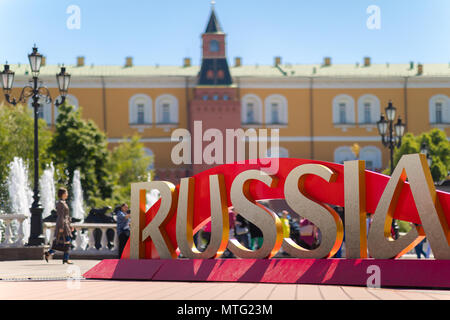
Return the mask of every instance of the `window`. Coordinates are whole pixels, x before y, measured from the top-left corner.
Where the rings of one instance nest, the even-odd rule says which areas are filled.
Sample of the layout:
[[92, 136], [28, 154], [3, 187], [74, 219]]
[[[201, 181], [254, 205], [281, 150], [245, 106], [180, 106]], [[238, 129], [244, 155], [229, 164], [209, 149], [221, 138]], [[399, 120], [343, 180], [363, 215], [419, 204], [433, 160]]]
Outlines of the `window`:
[[371, 114], [371, 104], [369, 103], [365, 103], [364, 106], [364, 123], [369, 124], [367, 123], [372, 123]]
[[377, 121], [380, 119], [380, 102], [378, 98], [374, 95], [370, 94], [362, 95], [358, 100], [358, 124], [370, 125], [375, 126]]
[[147, 125], [152, 123], [152, 101], [150, 97], [144, 94], [137, 94], [132, 97], [129, 101], [129, 123], [132, 125]]
[[223, 70], [219, 70], [217, 73], [217, 78], [220, 79], [224, 79], [225, 75]]
[[213, 97], [214, 102], [215, 101], [219, 100], [219, 97], [216, 93]]
[[224, 96], [223, 94], [223, 99], [224, 101], [228, 101], [229, 100], [229, 96], [225, 94]]
[[450, 125], [450, 99], [445, 95], [436, 95], [431, 98], [429, 104], [429, 115], [431, 124], [444, 125]]
[[147, 166], [147, 170], [152, 170], [154, 169], [154, 165], [155, 159], [153, 151], [151, 149], [144, 147], [144, 150], [146, 154], [146, 156], [151, 157], [151, 161], [148, 167]]
[[272, 106], [272, 123], [280, 123], [279, 117], [280, 115], [279, 105], [277, 103], [273, 103]]
[[343, 146], [336, 149], [334, 153], [334, 162], [337, 163], [342, 164], [346, 161], [354, 160], [355, 158], [355, 156], [351, 150], [351, 148], [347, 146]]
[[332, 104], [333, 116], [333, 123], [337, 125], [349, 125], [355, 123], [355, 103], [352, 97], [348, 95], [343, 94], [336, 96], [333, 100]]
[[248, 103], [247, 106], [247, 123], [255, 123], [255, 108], [253, 103]]
[[162, 111], [163, 117], [162, 122], [165, 123], [170, 123], [171, 119], [170, 110], [170, 105], [166, 103], [164, 105], [163, 103]]
[[287, 100], [284, 96], [280, 95], [270, 95], [266, 100], [266, 123], [269, 124], [280, 125], [278, 124], [286, 125], [288, 122], [288, 105]]
[[205, 101], [209, 100], [208, 99], [208, 95], [204, 95], [202, 99]]
[[267, 150], [267, 158], [289, 158], [289, 152], [286, 148], [282, 147], [278, 147], [278, 148], [273, 147]]
[[214, 78], [214, 74], [213, 70], [208, 70], [207, 73], [206, 77], [208, 78], [206, 79], [212, 79]]
[[[260, 98], [256, 95], [252, 94], [248, 94], [243, 96], [241, 100], [241, 118], [242, 124], [262, 124], [262, 102]], [[225, 95], [224, 98], [225, 100]]]
[[156, 100], [156, 117], [157, 123], [162, 124], [177, 124], [179, 120], [178, 118], [179, 113], [178, 108], [178, 100], [175, 96], [166, 94], [166, 95], [159, 96]]
[[220, 48], [219, 42], [216, 40], [211, 40], [210, 43], [210, 52], [218, 52]]
[[382, 159], [381, 150], [378, 148], [374, 146], [365, 146], [367, 147], [363, 147], [360, 151], [359, 158], [360, 160], [364, 160], [366, 163], [366, 169], [371, 170], [378, 170], [382, 168]]
[[443, 123], [442, 108], [443, 110], [442, 102], [437, 102], [435, 107], [436, 117], [436, 123]]
[[346, 119], [346, 110], [347, 108], [346, 103], [340, 103], [339, 106], [339, 123], [341, 124], [345, 124], [347, 122]]
[[143, 124], [145, 123], [145, 119], [144, 104], [139, 104], [137, 105], [138, 115], [137, 120], [137, 124]]

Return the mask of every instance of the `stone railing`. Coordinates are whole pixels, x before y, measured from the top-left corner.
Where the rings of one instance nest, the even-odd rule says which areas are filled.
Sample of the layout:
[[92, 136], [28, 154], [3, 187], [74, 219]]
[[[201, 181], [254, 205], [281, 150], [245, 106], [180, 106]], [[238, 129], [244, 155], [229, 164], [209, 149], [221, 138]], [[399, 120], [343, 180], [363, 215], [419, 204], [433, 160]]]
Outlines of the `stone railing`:
[[[29, 218], [25, 215], [15, 214], [5, 214], [0, 216], [0, 222], [3, 226], [4, 235], [0, 228], [0, 247], [20, 247], [25, 245], [26, 241], [23, 226], [24, 221]], [[13, 230], [13, 225], [17, 226], [17, 230]]]
[[[72, 223], [71, 225], [75, 230], [76, 239], [71, 243], [75, 246], [72, 251], [81, 254], [109, 254], [113, 255], [118, 253], [118, 237], [116, 231], [116, 224], [79, 223]], [[46, 244], [51, 245], [53, 242], [55, 235], [55, 223], [47, 222], [43, 224], [44, 234], [46, 237]], [[100, 246], [97, 250], [96, 243], [95, 230], [97, 230], [97, 234], [100, 238]], [[111, 242], [108, 238], [108, 230], [113, 230], [113, 237], [111, 237], [112, 233], [110, 231], [110, 238], [113, 238]]]

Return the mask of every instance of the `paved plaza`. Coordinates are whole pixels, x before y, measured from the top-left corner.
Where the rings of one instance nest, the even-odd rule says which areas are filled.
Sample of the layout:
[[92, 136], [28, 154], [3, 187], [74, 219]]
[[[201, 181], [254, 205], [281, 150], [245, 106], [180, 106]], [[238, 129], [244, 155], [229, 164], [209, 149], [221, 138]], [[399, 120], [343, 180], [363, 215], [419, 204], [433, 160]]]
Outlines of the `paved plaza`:
[[311, 285], [281, 284], [229, 283], [156, 282], [142, 281], [112, 281], [84, 280], [81, 275], [99, 262], [98, 260], [74, 260], [75, 264], [71, 266], [63, 265], [60, 260], [51, 260], [48, 264], [43, 261], [22, 261], [0, 262], [0, 300], [39, 300], [43, 299], [58, 300], [123, 300], [124, 298], [132, 300], [294, 300], [450, 300], [450, 290], [374, 289], [363, 287]]

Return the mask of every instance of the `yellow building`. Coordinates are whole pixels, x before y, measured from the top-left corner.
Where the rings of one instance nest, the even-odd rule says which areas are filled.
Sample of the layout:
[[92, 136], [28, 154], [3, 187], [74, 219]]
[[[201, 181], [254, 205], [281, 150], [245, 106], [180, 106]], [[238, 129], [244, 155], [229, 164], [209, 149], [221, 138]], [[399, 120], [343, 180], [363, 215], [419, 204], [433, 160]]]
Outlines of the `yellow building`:
[[[177, 166], [171, 162], [171, 150], [176, 143], [171, 142], [171, 133], [178, 128], [191, 129], [193, 106], [199, 98], [214, 107], [202, 120], [214, 117], [217, 111], [231, 99], [239, 108], [231, 107], [242, 128], [280, 128], [280, 155], [284, 157], [305, 158], [336, 162], [353, 159], [352, 146], [356, 142], [361, 146], [359, 158], [367, 161], [367, 168], [378, 170], [388, 166], [389, 151], [383, 147], [375, 124], [391, 99], [406, 125], [406, 131], [418, 134], [436, 127], [442, 129], [449, 137], [450, 129], [450, 64], [372, 64], [370, 57], [363, 58], [362, 64], [334, 65], [331, 58], [324, 58], [323, 64], [311, 65], [297, 65], [283, 64], [281, 57], [275, 57], [273, 65], [246, 65], [240, 57], [235, 58], [231, 66], [225, 63], [231, 75], [231, 83], [205, 84], [200, 79], [205, 71], [205, 77], [225, 79], [220, 70], [213, 76], [211, 71], [192, 64], [188, 57], [179, 66], [135, 66], [131, 57], [126, 58], [125, 64], [113, 66], [86, 65], [84, 57], [79, 57], [74, 65], [66, 66], [72, 77], [68, 100], [77, 107], [81, 107], [83, 117], [94, 121], [106, 133], [112, 148], [125, 136], [140, 135], [148, 153], [154, 155], [157, 178], [174, 179], [193, 173], [191, 166]], [[206, 31], [203, 35], [203, 66], [208, 69], [208, 61], [221, 59], [226, 61], [225, 37], [213, 10]], [[58, 94], [54, 76], [59, 70], [59, 66], [46, 65], [41, 68], [41, 77], [48, 84], [53, 97]], [[18, 96], [18, 91], [30, 78], [28, 65], [10, 65], [17, 75], [13, 95]], [[56, 120], [56, 111], [52, 105], [45, 105], [42, 115], [51, 126]], [[227, 93], [227, 89], [233, 90], [231, 94]], [[214, 105], [219, 106], [215, 112]]]

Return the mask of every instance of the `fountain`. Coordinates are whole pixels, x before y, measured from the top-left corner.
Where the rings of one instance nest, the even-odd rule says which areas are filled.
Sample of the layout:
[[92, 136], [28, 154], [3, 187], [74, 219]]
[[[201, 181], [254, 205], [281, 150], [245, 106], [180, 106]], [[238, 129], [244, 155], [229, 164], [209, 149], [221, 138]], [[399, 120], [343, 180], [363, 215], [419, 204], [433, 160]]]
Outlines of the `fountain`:
[[52, 162], [44, 172], [40, 180], [41, 198], [41, 202], [43, 206], [44, 210], [42, 216], [43, 219], [51, 215], [51, 211], [55, 209], [55, 193], [54, 176], [55, 170]]
[[80, 179], [80, 171], [75, 169], [72, 185], [73, 199], [71, 204], [72, 206], [72, 217], [80, 221], [80, 222], [84, 221], [85, 212], [83, 206], [84, 202], [83, 197], [83, 192]]
[[17, 225], [13, 226], [14, 228], [13, 233], [20, 237], [24, 237], [20, 240], [28, 239], [30, 232], [30, 217], [31, 215], [29, 210], [32, 203], [32, 197], [33, 195], [28, 183], [28, 171], [22, 159], [17, 157], [15, 157], [12, 163], [9, 164], [10, 173], [7, 180], [9, 195], [10, 209], [13, 214], [21, 214], [27, 216], [22, 225], [23, 230], [17, 230]]

